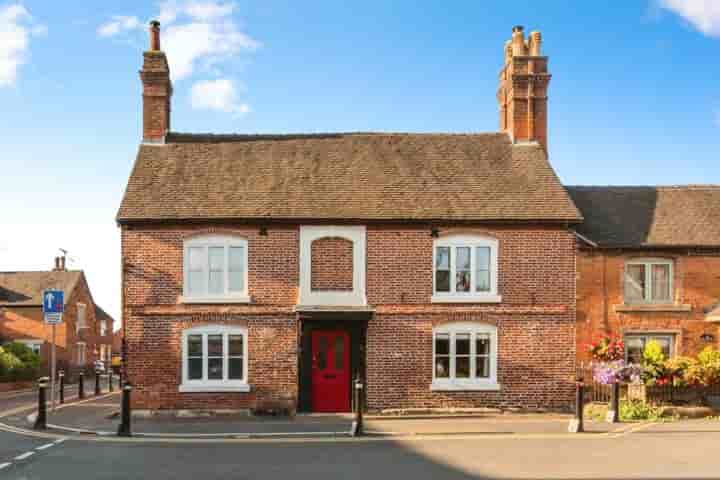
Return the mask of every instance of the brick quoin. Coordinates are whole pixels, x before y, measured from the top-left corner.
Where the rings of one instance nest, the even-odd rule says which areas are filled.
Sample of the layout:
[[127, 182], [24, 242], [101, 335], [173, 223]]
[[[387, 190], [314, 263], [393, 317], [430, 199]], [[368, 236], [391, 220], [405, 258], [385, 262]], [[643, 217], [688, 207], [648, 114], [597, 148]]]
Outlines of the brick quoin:
[[[368, 324], [366, 345], [367, 405], [370, 410], [393, 408], [507, 407], [566, 408], [572, 404], [575, 349], [575, 236], [565, 228], [549, 226], [439, 226], [440, 236], [458, 233], [492, 236], [499, 241], [499, 293], [504, 297], [501, 304], [431, 304], [433, 239], [427, 226], [369, 224], [366, 233], [367, 253], [366, 278], [368, 303], [377, 310]], [[298, 320], [293, 308], [297, 305], [299, 274], [299, 225], [268, 226], [266, 235], [260, 235], [259, 228], [241, 224], [214, 225], [171, 223], [160, 225], [122, 225], [124, 324], [128, 351], [127, 366], [130, 381], [135, 385], [134, 403], [137, 408], [158, 409], [253, 409], [275, 401], [296, 402], [298, 393]], [[449, 321], [474, 321], [498, 325], [498, 380], [503, 389], [499, 392], [431, 392], [432, 362], [432, 327]], [[253, 391], [247, 393], [180, 393], [181, 365], [180, 342], [183, 329], [206, 324], [248, 327], [249, 368], [248, 379]], [[231, 234], [247, 239], [250, 304], [190, 305], [179, 303], [182, 292], [183, 241], [204, 234]], [[347, 245], [330, 238], [318, 246], [336, 253], [324, 268], [346, 269]]]
[[[705, 321], [706, 308], [715, 304], [720, 296], [720, 284], [717, 273], [720, 269], [720, 249], [628, 250], [594, 250], [580, 248], [578, 254], [577, 342], [578, 360], [585, 363], [591, 360], [586, 348], [590, 342], [605, 334], [622, 337], [625, 333], [670, 333], [675, 335], [675, 355], [695, 355], [707, 346], [720, 347], [720, 325]], [[666, 311], [632, 312], [616, 312], [616, 307], [624, 304], [623, 279], [626, 261], [635, 258], [659, 258], [673, 260], [674, 305], [689, 305], [691, 311], [671, 312]], [[711, 334], [715, 339], [709, 343], [700, 339], [703, 334]]]

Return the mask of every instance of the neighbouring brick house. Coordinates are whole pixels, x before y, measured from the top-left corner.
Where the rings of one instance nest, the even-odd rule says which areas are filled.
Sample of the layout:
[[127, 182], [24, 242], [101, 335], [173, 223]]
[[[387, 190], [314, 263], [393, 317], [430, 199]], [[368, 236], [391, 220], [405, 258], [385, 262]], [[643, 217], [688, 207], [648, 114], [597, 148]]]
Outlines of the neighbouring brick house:
[[345, 133], [282, 135], [213, 135], [173, 133], [169, 128], [172, 90], [166, 57], [160, 49], [159, 23], [152, 23], [150, 51], [145, 52], [141, 76], [143, 87], [143, 139], [117, 218], [122, 231], [123, 321], [127, 352], [125, 365], [136, 407], [150, 409], [262, 409], [282, 404], [304, 411], [349, 411], [352, 377], [365, 378], [367, 408], [528, 407], [567, 408], [573, 401], [575, 366], [575, 286], [576, 236], [572, 229], [583, 219], [546, 159], [547, 58], [540, 54], [540, 34], [534, 31], [527, 40], [518, 26], [506, 46], [498, 93], [502, 132], [479, 134]]
[[578, 225], [578, 264], [577, 331], [579, 360], [586, 363], [590, 360], [586, 347], [588, 343], [602, 335], [610, 334], [624, 339], [628, 361], [638, 361], [645, 343], [651, 339], [661, 342], [666, 355], [694, 355], [707, 346], [718, 347], [720, 339], [720, 199], [720, 186], [677, 186], [673, 187], [569, 187], [569, 192], [585, 218], [584, 224]]
[[55, 263], [55, 268], [51, 271], [0, 272], [0, 338], [3, 342], [18, 341], [29, 346], [40, 355], [43, 370], [47, 372], [50, 356], [50, 343], [52, 339], [52, 327], [44, 323], [42, 308], [42, 294], [45, 289], [60, 289], [64, 291], [65, 309], [63, 316], [63, 323], [56, 326], [56, 352], [58, 363], [62, 368], [84, 367], [91, 364], [97, 359], [109, 360], [112, 340], [113, 319], [94, 302], [84, 272], [80, 270], [70, 271], [65, 269], [65, 261], [63, 257], [57, 257]]

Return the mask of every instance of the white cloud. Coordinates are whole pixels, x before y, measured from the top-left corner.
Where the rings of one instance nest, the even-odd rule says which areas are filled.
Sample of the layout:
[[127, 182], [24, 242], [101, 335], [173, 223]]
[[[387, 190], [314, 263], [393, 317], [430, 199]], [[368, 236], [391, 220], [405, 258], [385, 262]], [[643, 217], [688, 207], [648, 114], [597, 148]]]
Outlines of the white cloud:
[[105, 37], [113, 36], [124, 31], [134, 30], [139, 28], [141, 25], [139, 19], [134, 16], [113, 16], [112, 19], [100, 25], [97, 30], [98, 36]]
[[709, 36], [720, 37], [720, 1], [716, 0], [660, 0], [660, 6], [681, 16], [701, 32]]
[[43, 35], [47, 33], [46, 27], [34, 23], [30, 14], [24, 6], [18, 3], [0, 6], [0, 87], [15, 85], [19, 68], [28, 61], [30, 37], [34, 35]]
[[212, 110], [241, 115], [248, 113], [250, 109], [247, 104], [239, 102], [238, 97], [238, 90], [232, 80], [228, 79], [218, 79], [214, 80], [197, 81], [191, 88], [191, 104], [194, 109], [201, 109]]

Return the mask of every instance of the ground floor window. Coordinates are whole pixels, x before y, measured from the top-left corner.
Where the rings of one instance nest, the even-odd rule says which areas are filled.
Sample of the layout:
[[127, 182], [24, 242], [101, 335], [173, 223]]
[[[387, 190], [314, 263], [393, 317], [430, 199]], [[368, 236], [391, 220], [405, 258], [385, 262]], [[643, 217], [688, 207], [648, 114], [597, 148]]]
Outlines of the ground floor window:
[[639, 364], [642, 362], [643, 352], [647, 343], [651, 341], [656, 341], [661, 347], [666, 358], [671, 358], [674, 354], [675, 335], [671, 334], [644, 334], [638, 333], [636, 334], [628, 334], [624, 336], [625, 352], [625, 359], [627, 363]]
[[83, 342], [78, 342], [76, 345], [76, 364], [81, 366], [86, 364], [86, 344]]
[[40, 355], [41, 349], [43, 342], [42, 340], [19, 340], [18, 342], [23, 344], [25, 345], [32, 350], [34, 354]]
[[180, 387], [180, 391], [249, 391], [249, 386], [247, 382], [248, 370], [248, 352], [247, 329], [239, 327], [217, 326], [204, 326], [184, 330], [182, 338], [182, 383]]
[[433, 390], [495, 390], [500, 388], [497, 382], [497, 330], [495, 326], [484, 324], [463, 322], [441, 325], [433, 330], [433, 380], [431, 386]]

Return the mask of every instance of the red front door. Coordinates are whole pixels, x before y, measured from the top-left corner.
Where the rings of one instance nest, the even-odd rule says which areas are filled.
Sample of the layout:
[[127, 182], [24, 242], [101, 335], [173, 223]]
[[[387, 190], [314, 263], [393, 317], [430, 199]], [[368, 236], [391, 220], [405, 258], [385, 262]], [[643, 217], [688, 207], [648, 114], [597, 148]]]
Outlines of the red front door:
[[345, 412], [350, 411], [350, 369], [349, 336], [348, 332], [340, 330], [313, 330], [312, 335], [312, 411], [317, 412]]

